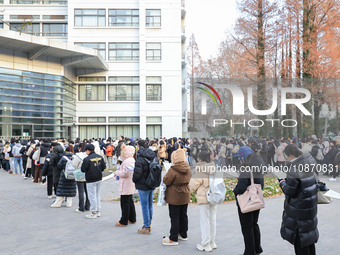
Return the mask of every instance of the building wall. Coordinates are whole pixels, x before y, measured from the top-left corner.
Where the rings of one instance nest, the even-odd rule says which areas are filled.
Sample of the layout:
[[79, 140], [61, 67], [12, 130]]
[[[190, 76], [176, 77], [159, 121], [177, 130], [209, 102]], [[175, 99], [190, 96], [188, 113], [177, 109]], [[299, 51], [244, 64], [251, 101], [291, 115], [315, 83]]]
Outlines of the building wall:
[[[78, 43], [102, 42], [106, 44], [106, 59], [110, 71], [88, 76], [103, 76], [107, 78], [104, 83], [88, 82], [78, 82], [78, 84], [105, 84], [106, 96], [106, 101], [79, 101], [79, 87], [77, 87], [76, 116], [77, 136], [79, 136], [80, 126], [90, 126], [97, 125], [104, 126], [106, 131], [105, 136], [110, 136], [110, 126], [118, 125], [122, 126], [132, 124], [127, 122], [110, 122], [108, 117], [139, 117], [139, 122], [132, 125], [139, 125], [139, 136], [144, 138], [149, 134], [151, 129], [147, 125], [154, 125], [156, 129], [161, 124], [161, 135], [167, 137], [182, 136], [182, 132], [185, 127], [183, 120], [182, 100], [185, 99], [182, 88], [184, 71], [183, 60], [184, 43], [182, 36], [184, 32], [184, 18], [182, 14], [184, 0], [121, 0], [117, 1], [105, 0], [94, 1], [84, 0], [76, 0], [68, 1], [68, 5], [63, 1], [56, 5], [43, 5], [44, 1], [36, 1], [41, 4], [27, 5], [11, 5], [9, 0], [4, 0], [4, 4], [0, 6], [6, 10], [3, 14], [5, 22], [19, 22], [11, 19], [11, 15], [38, 15], [40, 19], [33, 19], [32, 23], [40, 23], [40, 32], [42, 32], [43, 23], [65, 23], [65, 20], [44, 20], [43, 15], [67, 16], [68, 29], [67, 37], [49, 36], [48, 37], [66, 41], [71, 44]], [[0, 58], [0, 66], [5, 66], [9, 68], [64, 75], [76, 82], [82, 77], [75, 77], [72, 70], [63, 69], [63, 67], [50, 61], [27, 61], [27, 58], [11, 59], [10, 54], [4, 58]], [[113, 84], [108, 81], [109, 76], [139, 76], [139, 101], [108, 101], [108, 93], [109, 85]], [[139, 61], [112, 61], [108, 59], [108, 46], [109, 42], [139, 42]], [[139, 27], [108, 27], [108, 9], [139, 9]], [[105, 9], [105, 27], [75, 27], [75, 9]], [[146, 101], [146, 79], [151, 76], [161, 76], [162, 101]], [[146, 9], [161, 9], [161, 27], [151, 28], [146, 27]], [[151, 42], [161, 43], [161, 60], [146, 61], [146, 45]], [[79, 122], [79, 117], [97, 117], [105, 117], [105, 123], [89, 123]], [[161, 117], [161, 121], [150, 122], [150, 117]], [[6, 23], [3, 29], [10, 29]], [[39, 34], [39, 36], [46, 36], [46, 34]]]
[[[182, 69], [181, 60], [182, 56], [181, 27], [181, 1], [156, 1], [152, 0], [130, 1], [114, 1], [103, 0], [94, 2], [92, 1], [85, 1], [75, 0], [69, 3], [68, 11], [69, 23], [69, 43], [90, 42], [104, 42], [106, 45], [106, 57], [110, 70], [106, 73], [98, 73], [97, 76], [106, 76], [106, 81], [111, 76], [139, 76], [139, 80], [140, 98], [139, 102], [129, 102], [111, 101], [101, 102], [77, 101], [77, 120], [81, 117], [106, 116], [107, 122], [100, 125], [105, 125], [107, 130], [110, 125], [120, 125], [123, 123], [108, 123], [108, 116], [140, 116], [140, 137], [146, 138], [147, 134], [147, 117], [156, 116], [162, 117], [162, 136], [170, 137], [182, 135]], [[108, 61], [108, 42], [139, 42], [139, 61]], [[80, 8], [85, 9], [106, 9], [106, 27], [75, 27], [73, 23], [75, 10]], [[108, 9], [139, 9], [139, 26], [135, 28], [108, 27]], [[146, 76], [162, 76], [162, 102], [150, 102], [146, 101]], [[161, 9], [161, 22], [162, 24], [160, 28], [147, 28], [145, 25], [145, 9]], [[146, 42], [160, 42], [162, 54], [161, 61], [146, 61]], [[106, 136], [112, 136], [109, 132]], [[105, 91], [108, 92], [107, 86]], [[91, 33], [91, 37], [87, 36]], [[80, 125], [86, 124], [76, 123]]]

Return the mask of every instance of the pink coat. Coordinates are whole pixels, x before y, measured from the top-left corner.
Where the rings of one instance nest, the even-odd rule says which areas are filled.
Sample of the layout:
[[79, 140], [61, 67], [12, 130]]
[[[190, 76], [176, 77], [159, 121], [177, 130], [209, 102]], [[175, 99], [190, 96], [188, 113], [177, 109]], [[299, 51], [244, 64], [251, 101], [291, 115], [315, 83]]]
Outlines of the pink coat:
[[132, 180], [135, 164], [135, 160], [133, 157], [135, 153], [135, 148], [132, 146], [126, 146], [125, 150], [124, 151], [124, 155], [122, 155], [123, 161], [121, 165], [119, 170], [115, 171], [115, 175], [120, 177], [119, 178], [119, 182], [120, 186], [119, 193], [121, 195], [130, 195], [134, 194], [135, 190], [135, 185]]

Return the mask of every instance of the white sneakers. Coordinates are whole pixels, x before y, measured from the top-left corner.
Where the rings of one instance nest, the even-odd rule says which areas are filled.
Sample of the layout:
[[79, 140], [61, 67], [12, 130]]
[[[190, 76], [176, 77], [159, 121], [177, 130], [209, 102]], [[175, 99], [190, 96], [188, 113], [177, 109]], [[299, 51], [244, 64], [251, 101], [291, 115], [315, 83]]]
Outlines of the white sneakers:
[[189, 239], [187, 238], [183, 238], [179, 233], [178, 238], [179, 240], [183, 241], [187, 241]]
[[92, 213], [90, 214], [85, 216], [85, 218], [90, 219], [96, 219], [97, 217], [97, 213]]
[[336, 178], [330, 178], [329, 181], [335, 182], [336, 180]]
[[67, 202], [66, 207], [70, 208], [71, 206], [72, 208], [72, 197], [67, 197], [67, 201], [65, 202]]
[[170, 240], [169, 237], [163, 237], [162, 242], [163, 245], [168, 246], [176, 246], [180, 243]]
[[197, 243], [197, 248], [199, 251], [203, 251], [210, 252], [213, 250], [210, 244], [209, 242], [209, 244], [202, 246], [204, 245], [198, 244]]
[[217, 246], [215, 242], [211, 242], [210, 245], [212, 249], [217, 249]]

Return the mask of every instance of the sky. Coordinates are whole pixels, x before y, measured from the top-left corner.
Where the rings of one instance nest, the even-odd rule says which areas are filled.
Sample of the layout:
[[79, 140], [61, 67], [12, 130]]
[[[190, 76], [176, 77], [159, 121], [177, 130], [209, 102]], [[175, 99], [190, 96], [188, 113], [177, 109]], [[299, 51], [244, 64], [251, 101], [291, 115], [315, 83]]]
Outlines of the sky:
[[193, 32], [199, 48], [202, 58], [207, 59], [216, 55], [221, 41], [225, 38], [225, 32], [234, 25], [237, 17], [237, 9], [236, 0], [185, 0], [186, 18], [185, 24], [186, 24], [187, 45]]

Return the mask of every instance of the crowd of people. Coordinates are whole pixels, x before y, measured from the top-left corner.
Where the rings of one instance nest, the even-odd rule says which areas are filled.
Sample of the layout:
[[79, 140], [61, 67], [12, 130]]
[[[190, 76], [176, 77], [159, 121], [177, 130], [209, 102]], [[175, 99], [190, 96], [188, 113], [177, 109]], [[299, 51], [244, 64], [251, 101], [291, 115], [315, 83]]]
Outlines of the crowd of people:
[[[218, 247], [215, 242], [216, 234], [216, 221], [217, 205], [208, 202], [207, 195], [210, 183], [209, 178], [213, 173], [205, 170], [217, 165], [239, 167], [243, 165], [256, 166], [261, 170], [254, 173], [254, 183], [264, 186], [264, 174], [260, 167], [269, 166], [296, 165], [299, 169], [313, 165], [323, 165], [314, 171], [288, 172], [286, 179], [277, 179], [286, 197], [281, 230], [281, 237], [294, 245], [296, 254], [315, 254], [315, 244], [318, 240], [317, 219], [317, 180], [320, 173], [331, 176], [330, 181], [336, 181], [340, 164], [340, 139], [317, 138], [314, 136], [303, 139], [296, 138], [290, 139], [261, 138], [255, 137], [195, 139], [178, 138], [140, 139], [126, 138], [122, 136], [115, 140], [110, 138], [68, 141], [64, 139], [18, 140], [14, 139], [4, 142], [0, 141], [0, 155], [1, 167], [10, 174], [23, 176], [26, 180], [31, 179], [35, 183], [41, 183], [47, 186], [47, 197], [55, 200], [50, 207], [59, 209], [65, 201], [67, 207], [72, 207], [72, 198], [78, 194], [78, 207], [76, 212], [91, 211], [85, 217], [89, 219], [95, 219], [101, 216], [100, 190], [102, 179], [102, 172], [106, 169], [115, 170], [114, 174], [120, 185], [119, 189], [121, 210], [121, 219], [114, 224], [118, 227], [125, 227], [131, 224], [136, 224], [137, 219], [133, 197], [137, 189], [142, 210], [143, 226], [136, 231], [140, 234], [150, 234], [153, 215], [153, 202], [155, 187], [149, 185], [151, 162], [155, 162], [162, 166], [164, 162], [170, 162], [171, 166], [162, 179], [166, 186], [165, 197], [168, 204], [171, 227], [169, 236], [162, 239], [162, 245], [178, 245], [180, 240], [187, 241], [188, 223], [187, 211], [191, 192], [195, 192], [200, 210], [201, 241], [197, 246], [198, 250], [209, 252]], [[236, 202], [245, 246], [244, 255], [262, 254], [260, 227], [258, 221], [260, 210], [243, 214], [237, 201]], [[241, 172], [234, 190], [235, 197], [244, 193], [251, 182], [250, 172]], [[68, 178], [67, 171], [71, 168], [80, 172], [78, 178]]]

